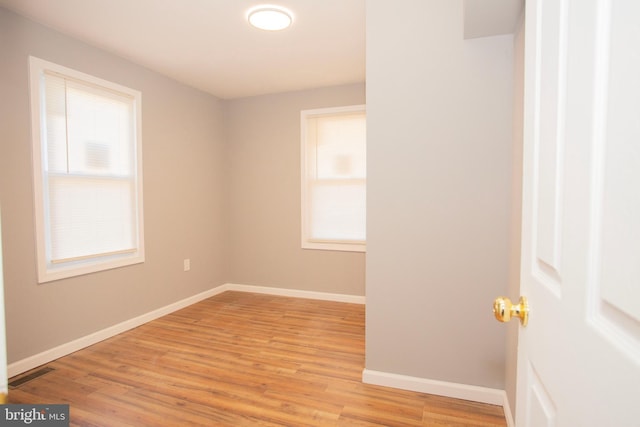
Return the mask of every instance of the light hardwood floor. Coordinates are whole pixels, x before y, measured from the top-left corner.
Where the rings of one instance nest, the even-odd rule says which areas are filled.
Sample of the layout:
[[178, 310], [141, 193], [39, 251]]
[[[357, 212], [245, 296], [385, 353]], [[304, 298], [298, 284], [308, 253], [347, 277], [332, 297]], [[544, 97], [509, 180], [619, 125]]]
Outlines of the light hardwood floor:
[[364, 363], [364, 307], [360, 305], [236, 292], [225, 292], [45, 365], [55, 370], [9, 390], [9, 403], [69, 403], [72, 426], [251, 426], [506, 426], [502, 407], [364, 384], [360, 380]]

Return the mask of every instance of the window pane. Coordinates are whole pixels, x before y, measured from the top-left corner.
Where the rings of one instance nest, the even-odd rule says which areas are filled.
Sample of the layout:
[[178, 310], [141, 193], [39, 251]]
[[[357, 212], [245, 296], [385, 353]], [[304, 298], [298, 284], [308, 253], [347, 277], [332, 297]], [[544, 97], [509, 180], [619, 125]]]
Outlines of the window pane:
[[311, 198], [311, 239], [339, 241], [366, 241], [366, 186], [364, 182], [335, 184], [330, 182], [315, 181], [310, 184]]
[[317, 118], [316, 158], [317, 178], [322, 179], [366, 178], [366, 123], [364, 114], [351, 114], [331, 117], [321, 117]]
[[58, 260], [114, 252], [136, 248], [135, 231], [136, 218], [135, 214], [134, 191], [132, 183], [127, 180], [68, 177], [49, 177], [51, 247], [51, 260]]
[[62, 173], [67, 172], [67, 153], [66, 130], [66, 111], [65, 80], [61, 77], [50, 75], [45, 75], [45, 102], [46, 116], [42, 126], [46, 126], [46, 144], [42, 149], [46, 151], [48, 163], [45, 167], [46, 171]]
[[67, 87], [67, 120], [69, 167], [69, 172], [87, 174], [103, 174], [125, 176], [131, 174], [133, 126], [131, 124], [131, 101], [120, 97], [114, 96], [105, 91], [99, 91], [90, 87], [85, 87], [76, 83], [68, 82]]

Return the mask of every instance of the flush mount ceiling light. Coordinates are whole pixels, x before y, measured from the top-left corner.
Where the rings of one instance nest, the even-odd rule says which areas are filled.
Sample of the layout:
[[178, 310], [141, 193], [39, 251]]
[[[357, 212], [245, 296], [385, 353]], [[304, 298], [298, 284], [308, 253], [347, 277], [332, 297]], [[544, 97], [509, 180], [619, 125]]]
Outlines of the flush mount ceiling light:
[[270, 5], [263, 5], [250, 9], [247, 15], [247, 18], [250, 24], [255, 27], [263, 30], [274, 31], [282, 30], [287, 28], [293, 23], [293, 13], [282, 7]]

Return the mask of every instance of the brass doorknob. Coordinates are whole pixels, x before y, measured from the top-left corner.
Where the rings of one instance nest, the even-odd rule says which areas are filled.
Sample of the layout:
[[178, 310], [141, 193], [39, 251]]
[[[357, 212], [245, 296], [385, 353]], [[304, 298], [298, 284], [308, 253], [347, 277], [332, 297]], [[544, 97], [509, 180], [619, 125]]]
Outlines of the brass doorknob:
[[522, 326], [526, 326], [528, 322], [529, 309], [528, 302], [526, 297], [520, 297], [519, 303], [517, 305], [513, 305], [510, 299], [505, 297], [499, 297], [494, 301], [493, 310], [496, 319], [501, 322], [509, 322], [513, 316], [520, 319]]

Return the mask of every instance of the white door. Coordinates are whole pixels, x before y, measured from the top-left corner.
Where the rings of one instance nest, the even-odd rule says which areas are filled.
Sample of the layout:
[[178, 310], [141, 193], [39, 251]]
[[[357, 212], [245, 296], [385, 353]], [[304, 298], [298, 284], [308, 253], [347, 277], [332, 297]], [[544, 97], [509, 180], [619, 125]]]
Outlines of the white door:
[[528, 326], [519, 329], [516, 423], [517, 427], [609, 427], [640, 426], [640, 0], [526, 0], [525, 97], [523, 216], [521, 294], [529, 298], [530, 313]]

